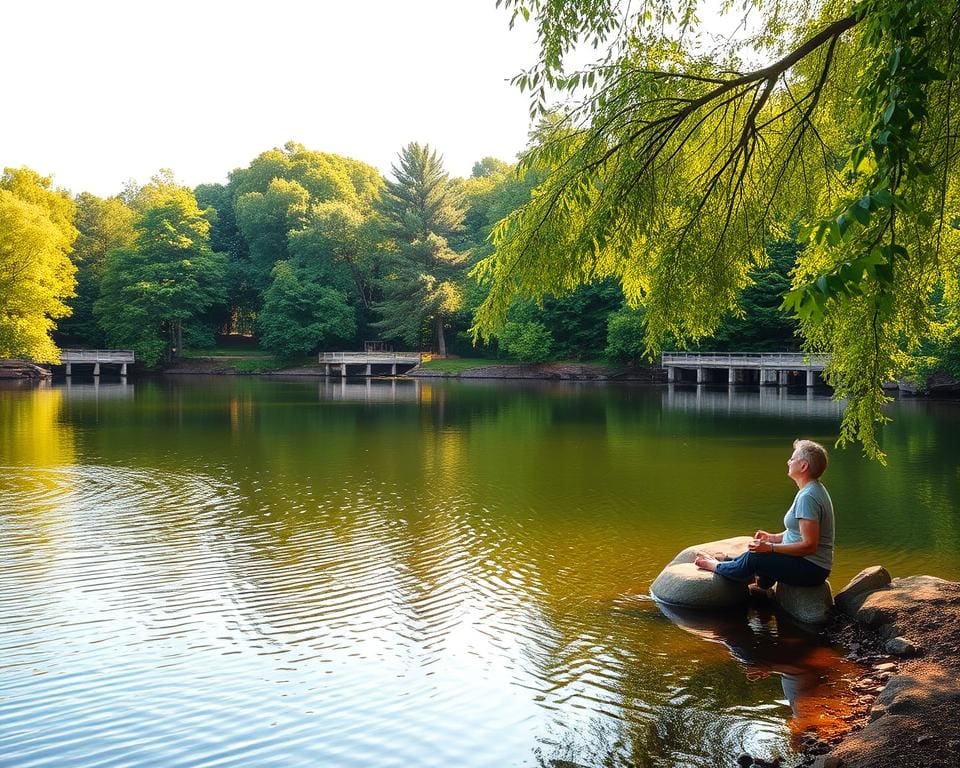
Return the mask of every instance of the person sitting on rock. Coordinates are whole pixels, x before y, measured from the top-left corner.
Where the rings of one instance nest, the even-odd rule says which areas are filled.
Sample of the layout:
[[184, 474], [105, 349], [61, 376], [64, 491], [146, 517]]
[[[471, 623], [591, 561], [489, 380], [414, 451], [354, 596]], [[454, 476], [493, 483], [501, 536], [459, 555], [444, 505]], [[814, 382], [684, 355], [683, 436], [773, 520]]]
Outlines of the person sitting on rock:
[[826, 450], [816, 442], [802, 439], [794, 441], [794, 452], [787, 462], [787, 473], [799, 489], [784, 519], [785, 531], [775, 534], [758, 529], [744, 554], [734, 559], [722, 561], [700, 552], [694, 561], [697, 567], [736, 581], [755, 582], [760, 589], [770, 589], [776, 582], [805, 587], [818, 586], [826, 580], [832, 567], [835, 535], [833, 506], [829, 494], [819, 479], [826, 470], [828, 461]]

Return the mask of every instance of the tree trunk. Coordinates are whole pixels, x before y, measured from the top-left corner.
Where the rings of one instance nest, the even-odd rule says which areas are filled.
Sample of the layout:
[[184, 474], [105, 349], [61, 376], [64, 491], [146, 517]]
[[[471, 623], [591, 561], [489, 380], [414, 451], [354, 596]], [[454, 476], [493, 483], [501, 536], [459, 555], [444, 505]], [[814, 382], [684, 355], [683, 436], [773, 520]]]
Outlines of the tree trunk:
[[435, 319], [435, 325], [437, 345], [436, 354], [442, 358], [446, 357], [445, 337], [444, 336], [443, 321], [442, 317], [438, 315]]
[[182, 320], [177, 320], [176, 323], [177, 336], [176, 353], [177, 358], [182, 355], [183, 342], [182, 325]]

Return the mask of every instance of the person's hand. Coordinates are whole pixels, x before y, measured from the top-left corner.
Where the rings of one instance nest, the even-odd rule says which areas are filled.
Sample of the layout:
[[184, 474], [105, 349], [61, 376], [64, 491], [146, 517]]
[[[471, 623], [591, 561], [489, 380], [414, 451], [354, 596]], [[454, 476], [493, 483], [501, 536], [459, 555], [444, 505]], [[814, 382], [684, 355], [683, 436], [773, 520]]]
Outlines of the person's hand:
[[772, 534], [763, 530], [757, 530], [754, 535], [754, 539], [761, 541], [766, 541], [772, 537]]
[[761, 553], [768, 553], [773, 551], [773, 546], [774, 542], [769, 539], [761, 539], [756, 536], [748, 545], [748, 549], [750, 552]]

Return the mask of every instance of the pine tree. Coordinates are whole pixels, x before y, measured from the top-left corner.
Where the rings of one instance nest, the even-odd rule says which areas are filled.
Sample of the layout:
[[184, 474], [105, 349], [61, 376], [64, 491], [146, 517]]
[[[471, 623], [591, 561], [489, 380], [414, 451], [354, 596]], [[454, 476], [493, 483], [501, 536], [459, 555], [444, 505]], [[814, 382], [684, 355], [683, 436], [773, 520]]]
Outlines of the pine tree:
[[398, 165], [392, 167], [394, 179], [387, 181], [379, 208], [387, 238], [387, 253], [382, 284], [383, 298], [376, 308], [381, 318], [374, 326], [387, 338], [398, 338], [416, 345], [424, 328], [432, 326], [437, 354], [446, 355], [444, 325], [462, 305], [462, 292], [459, 284], [465, 257], [453, 251], [448, 242], [450, 236], [460, 231], [464, 213], [459, 200], [443, 167], [442, 159], [429, 146], [411, 143], [400, 152]]

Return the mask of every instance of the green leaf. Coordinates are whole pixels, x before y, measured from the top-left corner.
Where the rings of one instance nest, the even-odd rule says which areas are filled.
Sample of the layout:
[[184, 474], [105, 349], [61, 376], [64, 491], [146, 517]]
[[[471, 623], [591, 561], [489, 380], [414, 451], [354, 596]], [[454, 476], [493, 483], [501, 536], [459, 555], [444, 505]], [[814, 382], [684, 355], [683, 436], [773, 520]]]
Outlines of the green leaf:
[[892, 284], [894, 272], [893, 265], [889, 263], [876, 265], [875, 275], [878, 282], [882, 285], [888, 286]]
[[870, 220], [870, 214], [868, 210], [859, 203], [852, 205], [848, 210], [848, 214], [860, 224], [864, 226], [868, 225]]
[[843, 234], [840, 228], [839, 220], [831, 220], [828, 225], [829, 228], [827, 232], [827, 243], [832, 246], [835, 246], [840, 244], [842, 240]]
[[901, 48], [897, 47], [890, 55], [888, 59], [888, 69], [891, 75], [896, 73], [900, 63]]
[[897, 105], [896, 101], [891, 99], [890, 103], [884, 112], [882, 117], [885, 124], [889, 124], [896, 110]]

